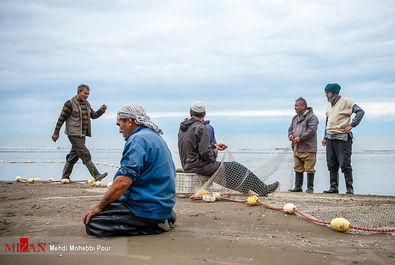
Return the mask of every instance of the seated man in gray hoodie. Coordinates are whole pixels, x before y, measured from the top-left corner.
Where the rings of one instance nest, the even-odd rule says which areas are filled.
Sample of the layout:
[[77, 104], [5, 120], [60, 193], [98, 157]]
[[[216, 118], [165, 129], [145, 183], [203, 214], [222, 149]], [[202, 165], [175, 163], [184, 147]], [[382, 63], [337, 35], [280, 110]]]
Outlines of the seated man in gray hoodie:
[[292, 142], [294, 154], [295, 188], [288, 191], [295, 192], [302, 192], [303, 178], [303, 173], [307, 171], [307, 188], [306, 192], [313, 193], [314, 189], [314, 178], [317, 148], [317, 132], [318, 120], [311, 107], [307, 107], [307, 103], [305, 99], [300, 96], [295, 102], [295, 108], [296, 114], [293, 118], [290, 126], [288, 130], [288, 138]]
[[[204, 118], [206, 114], [205, 105], [201, 102], [194, 102], [190, 109], [190, 119], [185, 119], [180, 125], [178, 136], [178, 147], [182, 166], [185, 172], [195, 173], [207, 176], [212, 176], [220, 167], [221, 163], [216, 160], [219, 151], [225, 150], [227, 146], [221, 143], [215, 144], [210, 144], [210, 137], [204, 123]], [[268, 185], [264, 183], [253, 173], [244, 166], [237, 162], [224, 162], [224, 179], [215, 179], [214, 182], [231, 189], [236, 190], [245, 194], [251, 190], [262, 196], [266, 196], [270, 193], [275, 191], [279, 187], [280, 183], [278, 182]]]

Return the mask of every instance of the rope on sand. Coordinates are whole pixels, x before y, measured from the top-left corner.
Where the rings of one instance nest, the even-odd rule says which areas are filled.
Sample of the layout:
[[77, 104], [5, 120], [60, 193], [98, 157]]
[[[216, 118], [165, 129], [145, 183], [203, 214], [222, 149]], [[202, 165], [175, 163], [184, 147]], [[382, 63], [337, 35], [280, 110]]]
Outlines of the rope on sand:
[[[272, 210], [283, 211], [290, 214], [297, 213], [304, 218], [310, 221], [327, 225], [330, 225], [335, 231], [345, 232], [351, 229], [374, 232], [379, 232], [383, 233], [388, 232], [395, 232], [395, 228], [382, 229], [380, 228], [369, 228], [350, 225], [349, 221], [343, 218], [335, 218], [330, 222], [316, 219], [307, 215], [298, 209], [293, 204], [289, 203], [281, 207], [277, 207], [271, 206], [260, 201], [257, 196], [249, 196], [247, 200], [237, 200], [229, 198], [231, 195], [228, 193], [218, 193], [215, 197], [210, 194], [205, 194], [202, 196], [192, 196], [197, 193], [189, 193], [181, 192], [175, 194], [180, 195], [192, 195], [191, 199], [196, 200], [202, 200], [212, 202], [218, 200], [240, 203], [247, 203], [253, 206], [259, 204], [267, 208]], [[110, 187], [113, 183], [111, 182], [106, 185], [100, 183], [100, 181], [94, 182], [94, 179], [74, 181], [54, 180], [51, 178], [48, 180], [42, 180], [38, 178], [34, 178], [24, 179], [19, 176], [16, 177], [16, 181], [22, 183], [53, 183], [72, 184], [70, 183], [87, 184], [92, 186], [101, 187]]]
[[[313, 222], [322, 224], [329, 225], [335, 230], [341, 232], [345, 232], [351, 229], [366, 231], [377, 232], [382, 232], [380, 233], [389, 232], [395, 232], [395, 228], [382, 229], [380, 228], [368, 228], [350, 225], [350, 224], [346, 219], [342, 218], [335, 218], [330, 222], [316, 219], [307, 215], [298, 209], [293, 204], [289, 203], [281, 207], [274, 207], [259, 201], [257, 196], [251, 196], [246, 200], [238, 200], [220, 197], [217, 197], [216, 200], [221, 200], [239, 203], [247, 203], [253, 206], [259, 204], [269, 209], [283, 211], [290, 214], [297, 213], [306, 219]], [[204, 197], [191, 197], [191, 199], [198, 200], [204, 200]]]
[[92, 186], [101, 187], [109, 187], [111, 186], [113, 182], [109, 182], [108, 184], [103, 184], [99, 181], [96, 181], [96, 183], [93, 179], [85, 180], [72, 181], [68, 179], [56, 180], [55, 180], [52, 178], [51, 178], [47, 180], [42, 180], [39, 178], [34, 178], [24, 179], [19, 176], [17, 176], [16, 179], [17, 182], [23, 183], [27, 183], [31, 184], [36, 183], [53, 183], [72, 184], [76, 184], [74, 183], [81, 184], [87, 184]]

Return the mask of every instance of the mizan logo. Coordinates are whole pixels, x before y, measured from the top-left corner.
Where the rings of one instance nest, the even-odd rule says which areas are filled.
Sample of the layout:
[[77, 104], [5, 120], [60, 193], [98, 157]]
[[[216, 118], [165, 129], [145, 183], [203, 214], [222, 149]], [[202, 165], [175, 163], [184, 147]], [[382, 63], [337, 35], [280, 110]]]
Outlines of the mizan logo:
[[4, 252], [9, 252], [13, 253], [18, 252], [26, 253], [33, 252], [33, 253], [40, 252], [45, 252], [45, 247], [46, 243], [29, 243], [29, 239], [27, 238], [20, 238], [20, 239], [19, 243], [5, 243], [4, 248]]

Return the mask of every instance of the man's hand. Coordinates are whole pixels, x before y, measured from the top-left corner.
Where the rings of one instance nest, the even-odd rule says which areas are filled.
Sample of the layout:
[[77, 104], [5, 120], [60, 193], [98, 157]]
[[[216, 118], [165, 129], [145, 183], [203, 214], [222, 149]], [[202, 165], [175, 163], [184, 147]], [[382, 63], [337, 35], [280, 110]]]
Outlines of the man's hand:
[[221, 151], [225, 150], [228, 146], [224, 144], [220, 143], [218, 144], [214, 144], [217, 149]]
[[301, 142], [301, 138], [300, 137], [296, 137], [293, 139], [293, 143], [297, 143]]
[[327, 142], [326, 139], [323, 139], [322, 142], [322, 146], [324, 146], [325, 147]]
[[293, 141], [294, 137], [293, 134], [290, 134], [288, 138], [289, 138], [289, 141]]
[[86, 212], [83, 217], [82, 220], [84, 224], [88, 224], [91, 218], [96, 214], [102, 211], [103, 210], [99, 205], [101, 204], [97, 204], [95, 205]]
[[58, 139], [60, 137], [58, 136], [60, 135], [53, 134], [52, 139], [55, 143]]
[[346, 126], [342, 126], [341, 129], [342, 132], [345, 133], [349, 133], [351, 131], [352, 127], [353, 126], [347, 125]]
[[125, 192], [132, 183], [133, 182], [131, 178], [127, 176], [119, 175], [121, 176], [116, 177], [116, 178], [111, 186], [105, 194], [99, 203], [91, 207], [84, 215], [82, 219], [83, 223], [85, 224], [89, 223], [91, 217], [100, 212], [108, 205], [112, 202], [113, 202], [119, 199]]
[[100, 108], [101, 111], [104, 112], [106, 111], [107, 107], [104, 103]]

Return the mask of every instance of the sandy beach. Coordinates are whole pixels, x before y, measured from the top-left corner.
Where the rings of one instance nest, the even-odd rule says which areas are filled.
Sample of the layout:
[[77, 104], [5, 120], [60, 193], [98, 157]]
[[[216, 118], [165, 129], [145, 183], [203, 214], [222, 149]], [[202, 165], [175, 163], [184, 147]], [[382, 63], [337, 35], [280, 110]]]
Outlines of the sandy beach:
[[[87, 235], [81, 219], [86, 210], [101, 198], [107, 188], [99, 188], [84, 184], [37, 183], [31, 184], [12, 182], [0, 182], [0, 232], [1, 246], [0, 264], [189, 264], [395, 264], [394, 233], [365, 232], [351, 229], [347, 233], [336, 232], [328, 226], [311, 222], [296, 214], [290, 214], [265, 208], [261, 205], [253, 206], [243, 203], [220, 201], [210, 203], [178, 197], [175, 208], [178, 218], [175, 229], [161, 235], [98, 239]], [[361, 226], [376, 223], [384, 227], [394, 227], [395, 196], [335, 195], [277, 192], [259, 200], [273, 206], [282, 206], [290, 201], [300, 210], [309, 215], [328, 221], [336, 217], [345, 217], [353, 224]], [[28, 238], [30, 244], [45, 243], [45, 251], [25, 253], [7, 253], [5, 243], [19, 242], [20, 238]], [[231, 198], [244, 200], [247, 196], [238, 196], [234, 194]]]

